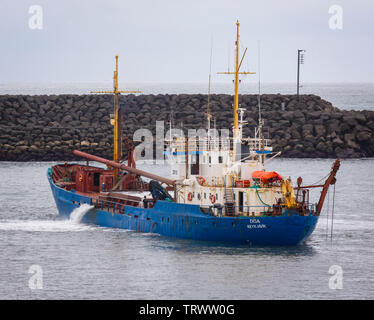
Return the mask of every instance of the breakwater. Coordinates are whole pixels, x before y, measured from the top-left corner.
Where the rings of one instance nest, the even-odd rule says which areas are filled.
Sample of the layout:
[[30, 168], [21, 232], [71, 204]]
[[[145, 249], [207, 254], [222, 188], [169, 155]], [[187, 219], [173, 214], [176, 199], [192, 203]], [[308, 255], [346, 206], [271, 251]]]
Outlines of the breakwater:
[[[78, 149], [108, 158], [112, 157], [113, 128], [110, 123], [110, 115], [113, 111], [113, 95], [0, 95], [0, 161], [28, 161], [73, 160], [72, 150]], [[340, 110], [328, 102], [315, 95], [301, 95], [299, 100], [295, 95], [265, 94], [261, 96], [262, 117], [265, 121], [264, 133], [271, 138], [274, 151], [282, 151], [282, 157], [307, 158], [354, 158], [374, 156], [374, 111], [354, 111]], [[149, 128], [154, 134], [156, 121], [168, 120], [172, 111], [176, 125], [182, 123], [184, 129], [206, 128], [206, 108], [208, 99], [207, 95], [196, 94], [163, 95], [120, 95], [120, 103], [125, 115], [124, 134], [132, 138], [134, 131], [141, 128]], [[211, 113], [215, 116], [217, 129], [232, 127], [233, 116], [232, 111], [233, 95], [213, 94], [210, 98]], [[239, 95], [240, 107], [246, 108], [245, 119], [249, 123], [243, 128], [244, 135], [253, 134], [258, 118], [258, 95]]]

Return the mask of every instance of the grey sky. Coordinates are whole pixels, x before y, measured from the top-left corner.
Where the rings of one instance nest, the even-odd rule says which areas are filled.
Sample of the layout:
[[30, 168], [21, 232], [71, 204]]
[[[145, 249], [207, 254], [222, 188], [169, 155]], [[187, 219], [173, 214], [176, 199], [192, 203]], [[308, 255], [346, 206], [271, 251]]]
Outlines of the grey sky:
[[[184, 0], [124, 1], [109, 0], [103, 1], [1, 0], [0, 5], [0, 82], [100, 82], [111, 81], [115, 53], [120, 55], [120, 82], [206, 82], [208, 77], [211, 40], [213, 38], [213, 82], [231, 81], [227, 76], [218, 76], [215, 72], [227, 70], [229, 53], [232, 67], [234, 58], [235, 22], [238, 18], [241, 24], [241, 50], [248, 46], [248, 54], [243, 66], [251, 71], [257, 71], [257, 42], [261, 39], [261, 77], [263, 82], [295, 82], [297, 48], [307, 49], [302, 75], [304, 82], [374, 82], [374, 2], [370, 0], [338, 1], [315, 0], [311, 1], [247, 0], [206, 1]], [[43, 7], [43, 30], [32, 30], [28, 27], [29, 7], [36, 4]], [[343, 7], [343, 30], [330, 30], [328, 23], [330, 16], [329, 7], [335, 4]], [[248, 76], [248, 81], [257, 82], [256, 76]]]

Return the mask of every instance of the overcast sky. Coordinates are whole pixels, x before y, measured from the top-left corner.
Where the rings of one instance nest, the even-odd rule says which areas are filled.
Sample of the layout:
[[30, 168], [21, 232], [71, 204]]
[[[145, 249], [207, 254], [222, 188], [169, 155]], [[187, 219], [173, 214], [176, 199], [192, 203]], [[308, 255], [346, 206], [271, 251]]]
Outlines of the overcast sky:
[[[115, 54], [119, 54], [120, 72], [120, 82], [148, 82], [206, 82], [208, 78], [211, 42], [213, 49], [212, 78], [215, 82], [230, 81], [226, 76], [215, 74], [219, 71], [227, 71], [229, 58], [232, 69], [234, 59], [235, 23], [238, 18], [240, 22], [241, 51], [248, 46], [247, 57], [241, 69], [258, 70], [258, 40], [261, 44], [261, 78], [263, 82], [294, 82], [296, 75], [297, 49], [305, 49], [306, 53], [302, 76], [304, 82], [374, 82], [374, 1], [370, 0], [292, 0], [205, 0], [104, 0], [51, 0], [47, 1], [0, 0], [0, 83], [21, 82], [111, 82]], [[29, 9], [31, 5], [40, 5], [43, 10], [43, 30], [29, 28]], [[329, 28], [329, 8], [333, 5], [340, 5], [343, 10], [343, 30]], [[256, 76], [248, 76], [247, 81], [257, 82]]]

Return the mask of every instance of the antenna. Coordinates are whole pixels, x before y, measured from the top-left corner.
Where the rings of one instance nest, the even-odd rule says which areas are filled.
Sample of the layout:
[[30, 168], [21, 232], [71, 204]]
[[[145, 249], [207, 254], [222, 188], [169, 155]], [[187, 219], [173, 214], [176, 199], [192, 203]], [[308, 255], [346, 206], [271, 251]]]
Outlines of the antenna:
[[207, 107], [207, 111], [208, 129], [208, 137], [210, 134], [210, 121], [211, 117], [210, 110], [210, 96], [211, 82], [211, 78], [212, 60], [212, 49], [213, 41], [211, 37], [211, 44], [210, 61], [209, 77], [208, 88], [208, 96]]
[[260, 48], [261, 43], [259, 39], [258, 41], [258, 104], [259, 120], [259, 124], [260, 124], [262, 119], [261, 118], [261, 59], [260, 61], [261, 53], [261, 46]]

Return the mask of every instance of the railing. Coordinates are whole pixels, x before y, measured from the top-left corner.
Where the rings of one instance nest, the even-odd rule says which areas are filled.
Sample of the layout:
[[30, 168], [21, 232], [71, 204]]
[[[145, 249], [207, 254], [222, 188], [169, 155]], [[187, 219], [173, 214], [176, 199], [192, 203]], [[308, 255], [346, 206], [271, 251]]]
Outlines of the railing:
[[[233, 138], [228, 137], [223, 138], [223, 141], [218, 135], [215, 137], [211, 135], [209, 140], [207, 137], [197, 138], [188, 138], [188, 148], [189, 152], [201, 151], [212, 150], [216, 151], [223, 150], [229, 151], [231, 149], [233, 142]], [[169, 144], [168, 149], [171, 148], [175, 152], [182, 152], [182, 153], [186, 151], [186, 143], [187, 143], [185, 138], [181, 138], [176, 141], [171, 141], [173, 142], [168, 141]]]
[[124, 214], [125, 212], [125, 204], [118, 202], [111, 201], [98, 199], [93, 199], [92, 202], [95, 208], [108, 211], [113, 213]]
[[[117, 214], [125, 214], [125, 206], [132, 206], [137, 207], [144, 208], [144, 206], [138, 206], [141, 202], [143, 205], [143, 201], [139, 201], [137, 206], [132, 205], [128, 203], [111, 201], [99, 199], [92, 199], [92, 204], [95, 208], [108, 211], [109, 212]], [[147, 208], [152, 208], [154, 204], [153, 200], [148, 200], [148, 204]], [[130, 202], [134, 203], [137, 201], [132, 201]]]
[[[280, 216], [285, 214], [285, 205], [279, 205], [267, 206], [263, 205], [245, 206], [230, 206], [224, 205], [220, 207], [215, 207], [212, 205], [210, 206], [200, 206], [203, 212], [203, 213], [218, 216], [246, 216], [250, 217], [267, 216]], [[309, 215], [309, 211], [315, 212], [316, 204], [305, 205], [305, 212], [301, 211], [298, 213], [301, 215]], [[234, 212], [233, 214], [230, 212]]]
[[[272, 205], [271, 207], [264, 205], [246, 206], [242, 206], [238, 205], [240, 206], [233, 206], [233, 207], [235, 211], [234, 211], [237, 215], [254, 216], [261, 214], [261, 215], [265, 215], [271, 213], [275, 212], [274, 211]], [[282, 212], [280, 209], [280, 213]]]
[[263, 142], [265, 148], [269, 147], [271, 142], [271, 139], [265, 139], [263, 140], [259, 138], [250, 138], [246, 139], [242, 139], [249, 142], [248, 143], [249, 147], [255, 150], [260, 150], [262, 146]]
[[305, 204], [306, 207], [309, 207], [309, 189], [297, 189], [296, 192], [296, 201], [301, 204]]
[[[238, 216], [242, 215], [249, 216], [255, 216], [259, 214], [263, 215], [270, 214], [274, 214], [274, 207], [278, 206], [274, 206], [269, 207], [264, 205], [250, 206], [230, 206], [224, 205], [220, 207], [215, 207], [212, 205], [210, 206], [200, 206], [200, 207], [204, 213], [212, 215], [225, 216]], [[281, 214], [282, 210], [280, 210]], [[281, 209], [280, 205], [279, 208]]]

